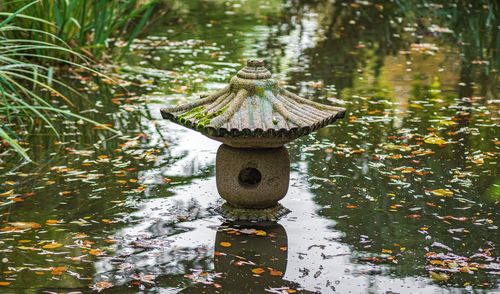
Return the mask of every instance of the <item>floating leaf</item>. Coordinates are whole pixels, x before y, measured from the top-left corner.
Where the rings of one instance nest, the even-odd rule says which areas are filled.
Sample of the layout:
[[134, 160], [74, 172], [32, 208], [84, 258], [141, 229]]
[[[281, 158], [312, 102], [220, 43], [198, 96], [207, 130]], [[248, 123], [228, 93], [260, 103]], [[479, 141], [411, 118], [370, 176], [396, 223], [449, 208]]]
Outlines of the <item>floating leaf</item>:
[[449, 126], [457, 124], [456, 122], [449, 120], [441, 120], [440, 122], [439, 120], [439, 125], [445, 126]]
[[229, 242], [220, 242], [220, 245], [223, 247], [229, 247], [233, 245]]
[[283, 274], [282, 272], [277, 270], [271, 269], [270, 270], [270, 275], [273, 276], [282, 276]]
[[41, 227], [41, 225], [35, 222], [10, 222], [9, 225], [18, 229], [37, 229]]
[[263, 273], [264, 271], [265, 273], [265, 270], [261, 268], [253, 268], [251, 271], [255, 274], [259, 275]]
[[94, 256], [99, 256], [103, 254], [103, 251], [99, 249], [92, 249], [89, 251], [89, 255], [90, 254]]
[[58, 266], [60, 267], [55, 267], [51, 268], [51, 271], [52, 275], [62, 275], [66, 270], [67, 272], [67, 267], [63, 266]]
[[444, 139], [437, 136], [432, 136], [427, 138], [423, 141], [428, 144], [442, 145], [446, 144], [446, 141]]
[[54, 220], [50, 219], [46, 221], [46, 224], [49, 225], [54, 225], [59, 223], [59, 222], [58, 220]]
[[451, 191], [447, 189], [435, 189], [437, 190], [432, 190], [431, 192], [434, 196], [445, 197], [452, 197], [454, 193]]
[[0, 281], [0, 286], [8, 286], [12, 283], [10, 282], [4, 281]]
[[47, 244], [41, 247], [44, 249], [54, 249], [58, 248], [62, 246], [62, 244], [58, 243], [51, 243]]
[[256, 235], [261, 236], [266, 236], [267, 234], [268, 233], [262, 230], [256, 230], [255, 233]]
[[114, 286], [113, 284], [107, 281], [100, 281], [89, 287], [93, 290], [98, 291], [96, 292], [101, 292], [103, 290], [110, 288]]
[[440, 273], [432, 272], [431, 270], [430, 274], [431, 278], [436, 281], [439, 282], [446, 282], [449, 278], [450, 277], [446, 274], [444, 273]]
[[0, 197], [5, 197], [10, 196], [14, 194], [14, 189], [11, 189], [11, 190], [1, 193], [0, 192]]

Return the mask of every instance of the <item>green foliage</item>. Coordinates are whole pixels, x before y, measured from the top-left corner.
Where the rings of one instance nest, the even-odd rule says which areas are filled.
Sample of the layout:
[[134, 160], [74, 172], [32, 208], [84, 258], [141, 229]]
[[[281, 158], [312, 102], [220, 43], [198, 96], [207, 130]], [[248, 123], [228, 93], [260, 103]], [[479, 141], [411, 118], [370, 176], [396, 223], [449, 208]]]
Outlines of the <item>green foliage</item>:
[[[76, 118], [99, 125], [98, 123], [67, 110], [62, 110], [54, 107], [45, 100], [39, 93], [44, 91], [65, 101], [71, 105], [70, 101], [55, 88], [65, 88], [78, 94], [68, 86], [53, 77], [53, 68], [31, 62], [35, 56], [37, 60], [47, 60], [78, 67], [93, 71], [84, 65], [86, 61], [84, 56], [72, 50], [66, 45], [57, 45], [53, 43], [40, 40], [9, 38], [5, 36], [12, 36], [19, 32], [25, 32], [26, 28], [16, 26], [13, 21], [25, 17], [22, 13], [39, 3], [35, 1], [28, 4], [13, 13], [3, 13], [6, 19], [0, 22], [0, 138], [21, 155], [24, 159], [29, 160], [28, 155], [18, 142], [18, 137], [15, 130], [11, 129], [11, 125], [23, 125], [27, 122], [40, 121], [58, 134], [51, 121], [51, 117], [57, 114]], [[56, 40], [64, 44], [58, 37], [48, 32], [37, 31], [42, 40], [45, 36], [49, 40]], [[79, 63], [55, 57], [59, 54], [63, 54], [71, 57]], [[32, 17], [28, 19], [34, 23], [47, 24], [44, 20]], [[42, 52], [50, 52], [46, 55]]]
[[[12, 38], [34, 40], [53, 44], [57, 44], [62, 41], [81, 53], [94, 58], [102, 58], [107, 50], [117, 44], [110, 38], [119, 37], [126, 42], [121, 49], [128, 50], [133, 39], [137, 37], [147, 24], [151, 21], [153, 11], [158, 8], [160, 0], [68, 0], [64, 1], [56, 0], [36, 0], [16, 18], [16, 24], [25, 29], [12, 31], [6, 34]], [[0, 6], [0, 16], [8, 16], [9, 12], [21, 10], [24, 1], [8, 0]], [[73, 54], [62, 51], [55, 51], [43, 48], [39, 48], [36, 53], [48, 56], [56, 56], [62, 58], [76, 58]], [[161, 12], [155, 12], [156, 16], [162, 16]]]

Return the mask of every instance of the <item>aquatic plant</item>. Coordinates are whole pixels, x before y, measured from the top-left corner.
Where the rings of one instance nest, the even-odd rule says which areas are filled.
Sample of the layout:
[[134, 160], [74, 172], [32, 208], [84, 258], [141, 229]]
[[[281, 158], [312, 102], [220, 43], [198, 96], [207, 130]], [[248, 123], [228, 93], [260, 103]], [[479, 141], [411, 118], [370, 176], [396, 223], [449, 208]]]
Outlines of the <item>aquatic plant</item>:
[[[100, 58], [105, 56], [105, 52], [117, 43], [109, 38], [117, 37], [126, 42], [121, 48], [127, 51], [131, 43], [152, 20], [154, 11], [154, 19], [161, 17], [168, 9], [158, 9], [160, 5], [164, 7], [170, 5], [159, 0], [72, 0], [68, 1], [46, 0], [36, 0], [19, 15], [17, 21], [18, 25], [26, 29], [7, 32], [9, 36], [21, 39], [27, 39], [52, 43], [58, 43], [60, 39], [81, 53], [93, 58]], [[5, 16], [14, 11], [18, 11], [27, 2], [21, 1], [6, 1], [0, 5], [0, 16]], [[62, 51], [56, 51], [44, 48], [38, 48], [36, 53], [47, 55], [73, 59], [78, 57], [68, 52]]]
[[[48, 102], [42, 93], [45, 92], [64, 101], [71, 106], [72, 102], [57, 89], [64, 89], [79, 94], [75, 90], [54, 77], [54, 68], [35, 63], [31, 60], [53, 61], [92, 71], [94, 71], [85, 65], [87, 61], [84, 56], [74, 51], [54, 34], [32, 28], [28, 29], [17, 25], [14, 20], [27, 17], [23, 12], [39, 2], [35, 1], [28, 4], [13, 13], [3, 13], [7, 18], [0, 22], [0, 139], [4, 140], [4, 145], [9, 146], [25, 159], [30, 160], [26, 152], [19, 143], [19, 134], [24, 125], [32, 125], [36, 122], [40, 121], [58, 135], [58, 131], [53, 125], [51, 120], [54, 116], [61, 115], [75, 118], [98, 125], [100, 124], [77, 114], [71, 111], [55, 107]], [[16, 35], [11, 32], [30, 31], [57, 41], [60, 45], [40, 40], [20, 38], [13, 38], [5, 37]], [[29, 17], [30, 22], [50, 25], [47, 21], [33, 17]], [[63, 53], [78, 61], [75, 62], [56, 57], [59, 53]], [[46, 55], [42, 52], [52, 52]], [[15, 130], [11, 126], [16, 126]]]

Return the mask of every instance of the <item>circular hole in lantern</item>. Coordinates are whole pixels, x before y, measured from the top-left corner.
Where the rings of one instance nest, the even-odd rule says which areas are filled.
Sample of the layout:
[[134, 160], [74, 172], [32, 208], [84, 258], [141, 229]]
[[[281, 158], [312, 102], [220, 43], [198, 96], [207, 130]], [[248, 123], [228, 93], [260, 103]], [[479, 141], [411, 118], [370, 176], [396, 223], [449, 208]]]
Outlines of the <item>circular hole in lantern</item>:
[[241, 186], [248, 188], [253, 188], [258, 186], [261, 181], [262, 177], [261, 173], [258, 169], [250, 167], [249, 167], [242, 169], [239, 174], [238, 179]]

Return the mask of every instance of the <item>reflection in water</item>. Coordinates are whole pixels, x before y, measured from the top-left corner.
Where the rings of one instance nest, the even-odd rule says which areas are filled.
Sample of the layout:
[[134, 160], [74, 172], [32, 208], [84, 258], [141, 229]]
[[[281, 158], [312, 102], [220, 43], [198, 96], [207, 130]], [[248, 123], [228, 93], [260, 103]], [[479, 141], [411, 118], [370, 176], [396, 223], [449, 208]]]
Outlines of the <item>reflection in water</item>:
[[207, 285], [200, 283], [183, 290], [182, 293], [218, 292], [231, 293], [261, 293], [268, 292], [280, 293], [287, 290], [294, 291], [301, 288], [299, 284], [285, 280], [288, 256], [288, 242], [285, 228], [277, 223], [252, 223], [234, 222], [232, 223], [225, 223], [218, 227], [215, 243], [214, 260], [214, 269], [216, 273], [221, 273], [213, 279], [214, 284]]
[[[412, 293], [438, 293], [450, 291], [498, 291], [498, 207], [500, 191], [498, 156], [498, 49], [498, 2], [469, 1], [469, 10], [452, 1], [414, 8], [394, 5], [420, 1], [315, 1], [311, 0], [267, 1], [246, 0], [228, 6], [226, 1], [184, 1], [187, 27], [156, 26], [155, 37], [141, 40], [126, 62], [134, 66], [168, 70], [172, 77], [158, 78], [144, 74], [124, 77], [143, 87], [126, 94], [105, 85], [88, 97], [104, 97], [97, 107], [94, 99], [76, 101], [77, 109], [95, 109], [81, 114], [111, 124], [125, 133], [123, 137], [110, 138], [89, 126], [68, 125], [60, 139], [42, 130], [32, 136], [30, 156], [49, 165], [26, 166], [0, 177], [0, 193], [14, 189], [14, 196], [1, 197], [0, 280], [10, 282], [7, 294], [63, 288], [88, 292], [89, 286], [104, 280], [112, 283], [111, 293], [170, 292], [186, 289], [206, 280], [190, 278], [192, 274], [217, 280], [224, 288], [231, 288], [225, 269], [247, 278], [250, 264], [231, 269], [225, 256], [214, 256], [214, 252], [228, 252], [249, 246], [244, 243], [220, 248], [215, 233], [221, 221], [213, 209], [219, 205], [213, 169], [218, 143], [186, 129], [159, 120], [160, 104], [175, 103], [197, 93], [184, 92], [187, 88], [198, 92], [218, 89], [241, 65], [241, 58], [270, 55], [275, 72], [288, 81], [287, 87], [307, 97], [344, 103], [349, 112], [347, 120], [288, 145], [292, 170], [289, 191], [282, 203], [293, 211], [279, 222], [286, 230], [288, 244], [286, 272], [277, 264], [269, 266], [283, 272], [281, 283], [291, 287], [295, 283], [310, 291], [349, 293], [383, 292]], [[22, 232], [8, 232], [9, 222], [39, 222], [41, 229]], [[270, 282], [268, 264], [261, 263], [265, 273], [248, 280]], [[139, 98], [143, 93], [169, 95], [169, 99]], [[255, 235], [233, 236], [222, 230], [222, 237], [256, 239]], [[63, 246], [47, 251], [42, 246], [55, 241]], [[432, 136], [441, 138], [446, 144], [427, 144]], [[437, 12], [430, 17], [420, 18], [414, 14]], [[449, 191], [446, 197], [435, 191]], [[54, 122], [57, 128], [67, 122]]]

